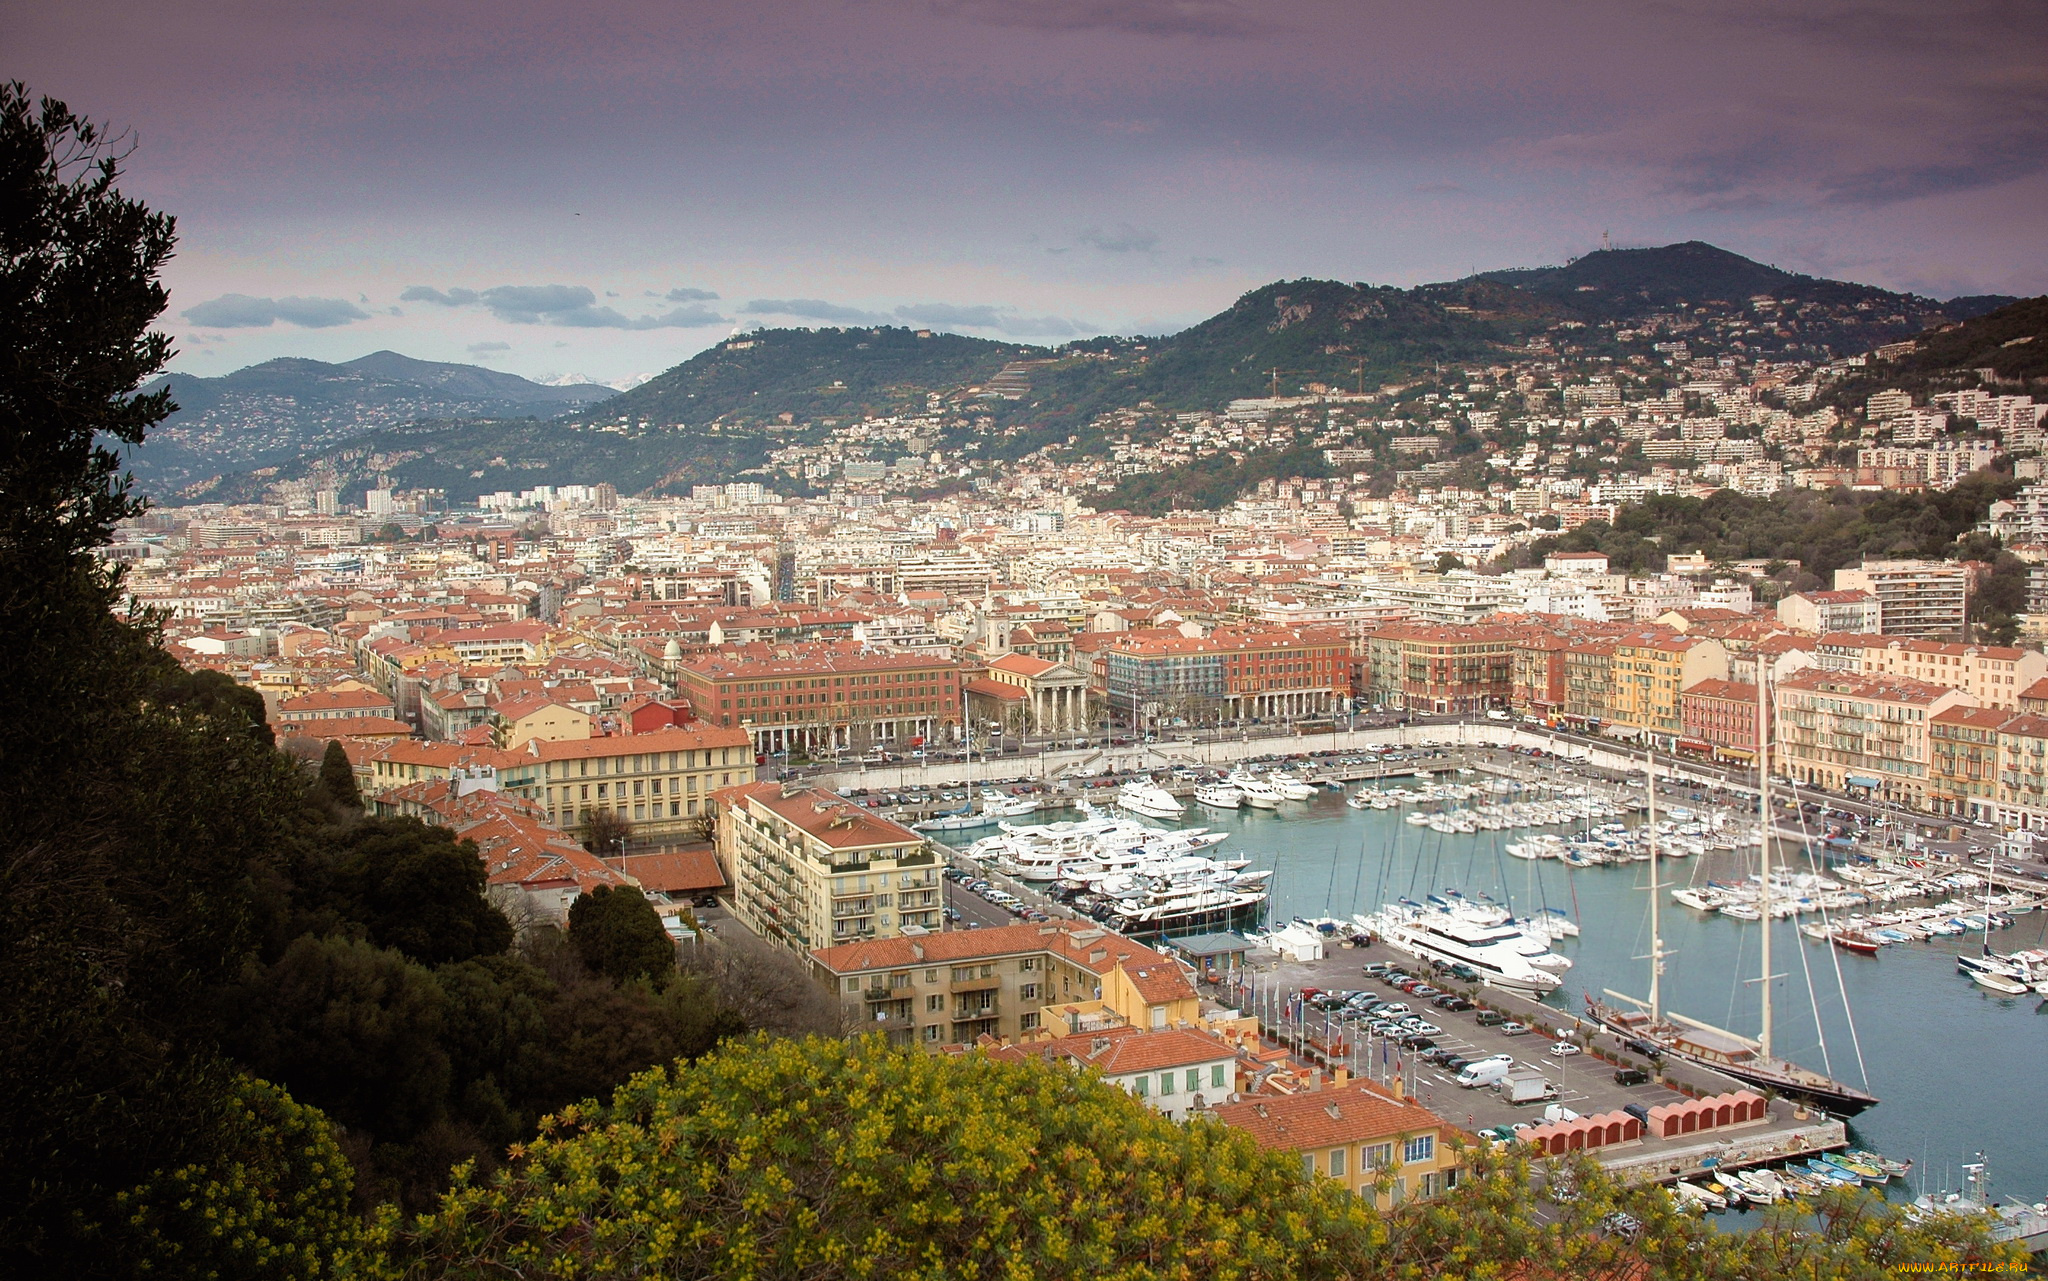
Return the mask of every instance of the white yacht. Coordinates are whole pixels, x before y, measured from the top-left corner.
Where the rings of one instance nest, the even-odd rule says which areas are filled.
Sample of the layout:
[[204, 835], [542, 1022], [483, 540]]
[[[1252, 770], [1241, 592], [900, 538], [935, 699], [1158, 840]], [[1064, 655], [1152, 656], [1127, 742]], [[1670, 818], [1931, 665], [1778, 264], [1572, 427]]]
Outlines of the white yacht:
[[1283, 799], [1296, 801], [1311, 799], [1316, 793], [1315, 787], [1287, 772], [1275, 770], [1269, 773], [1268, 780], [1273, 788], [1280, 794]]
[[1244, 804], [1257, 808], [1275, 809], [1284, 798], [1281, 792], [1267, 781], [1242, 773], [1232, 773], [1227, 779], [1229, 786], [1240, 793]]
[[1482, 982], [1511, 990], [1540, 995], [1557, 989], [1563, 983], [1557, 974], [1525, 955], [1511, 939], [1523, 939], [1521, 932], [1510, 927], [1488, 927], [1461, 920], [1449, 913], [1405, 911], [1392, 907], [1371, 920], [1373, 932], [1396, 950], [1447, 965], [1464, 965], [1479, 975]]
[[1165, 819], [1177, 819], [1185, 813], [1185, 806], [1167, 791], [1149, 780], [1135, 779], [1123, 784], [1118, 793], [1117, 803], [1124, 809], [1150, 817]]
[[1214, 783], [1198, 786], [1194, 794], [1195, 800], [1202, 805], [1220, 809], [1239, 809], [1246, 799], [1244, 793], [1237, 788], [1226, 783]]

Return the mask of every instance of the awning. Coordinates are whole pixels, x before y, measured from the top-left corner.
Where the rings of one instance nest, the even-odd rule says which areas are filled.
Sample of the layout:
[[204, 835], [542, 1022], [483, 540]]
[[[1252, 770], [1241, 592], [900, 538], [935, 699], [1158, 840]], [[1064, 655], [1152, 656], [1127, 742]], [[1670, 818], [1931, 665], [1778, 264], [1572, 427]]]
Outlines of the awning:
[[1676, 746], [1681, 750], [1700, 752], [1706, 752], [1711, 750], [1711, 745], [1702, 740], [1690, 738], [1679, 738]]
[[1882, 785], [1880, 780], [1873, 778], [1858, 776], [1846, 776], [1844, 781], [1847, 785], [1869, 789], [1876, 789]]
[[1717, 749], [1718, 754], [1727, 757], [1752, 762], [1755, 758], [1755, 753], [1749, 750], [1731, 747], [1721, 747]]

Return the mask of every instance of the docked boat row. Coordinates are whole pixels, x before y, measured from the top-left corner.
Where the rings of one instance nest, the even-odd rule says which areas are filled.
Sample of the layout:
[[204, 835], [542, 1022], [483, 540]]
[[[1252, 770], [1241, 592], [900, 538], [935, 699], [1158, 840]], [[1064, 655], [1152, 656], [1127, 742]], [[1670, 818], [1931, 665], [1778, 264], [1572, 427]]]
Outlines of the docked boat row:
[[1033, 798], [1008, 796], [994, 789], [985, 789], [981, 792], [979, 809], [972, 804], [956, 810], [939, 813], [926, 820], [911, 825], [916, 830], [930, 832], [945, 832], [966, 830], [993, 825], [1005, 819], [1023, 816], [1037, 811], [1038, 802]]
[[1551, 951], [1552, 935], [1530, 932], [1499, 905], [1433, 896], [1430, 904], [1418, 904], [1407, 900], [1386, 905], [1377, 913], [1354, 917], [1355, 924], [1392, 949], [1446, 967], [1462, 967], [1482, 983], [1537, 997], [1561, 987], [1560, 972], [1571, 965], [1570, 959]]
[[1841, 1153], [1827, 1153], [1786, 1163], [1779, 1167], [1758, 1167], [1740, 1171], [1718, 1170], [1694, 1180], [1680, 1180], [1668, 1189], [1679, 1210], [1717, 1212], [1741, 1205], [1768, 1206], [1789, 1199], [1816, 1196], [1835, 1187], [1880, 1186], [1895, 1178], [1901, 1178], [1911, 1170], [1911, 1163], [1893, 1160], [1865, 1150], [1851, 1149]]

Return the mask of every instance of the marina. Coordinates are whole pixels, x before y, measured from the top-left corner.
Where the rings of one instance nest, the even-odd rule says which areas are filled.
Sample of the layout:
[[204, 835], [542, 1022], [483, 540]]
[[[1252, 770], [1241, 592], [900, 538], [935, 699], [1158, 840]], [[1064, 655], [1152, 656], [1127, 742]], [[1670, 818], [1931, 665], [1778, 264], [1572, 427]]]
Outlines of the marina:
[[[2043, 948], [2048, 916], [1996, 875], [1879, 849], [1877, 862], [1778, 818], [1775, 832], [1786, 845], [1773, 886], [1807, 911], [1771, 911], [1777, 1055], [1827, 1077], [1846, 1079], [1881, 1099], [1845, 1123], [1815, 1109], [1798, 1120], [1789, 1101], [1775, 1102], [1773, 1120], [1695, 1142], [1689, 1158], [1668, 1143], [1661, 1163], [1617, 1149], [1603, 1159], [1669, 1182], [1671, 1160], [1693, 1174], [1746, 1162], [1782, 1162], [1795, 1138], [1800, 1150], [1852, 1148], [1914, 1163], [1911, 1179], [1891, 1181], [1895, 1195], [1963, 1186], [1962, 1164], [1981, 1151], [1994, 1155], [2002, 1189], [2038, 1198], [2048, 1187], [2048, 1125], [2038, 1105], [2039, 994], [2010, 994], [1972, 981], [1958, 957], [1982, 955], [1985, 936], [1937, 929], [1884, 941], [1872, 956], [1847, 951], [1801, 927], [1846, 925], [1852, 915], [1906, 921], [1982, 915], [1985, 892], [2014, 895], [2005, 922], [1990, 919], [1998, 957], [2027, 957]], [[1622, 1062], [1646, 1063], [1586, 1017], [1587, 998], [1642, 991], [1649, 940], [1649, 858], [1634, 858], [1646, 816], [1639, 786], [1585, 769], [1476, 758], [1420, 780], [1396, 777], [1263, 807], [1189, 806], [1185, 822], [1219, 836], [1213, 857], [1265, 875], [1265, 928], [1303, 918], [1354, 927], [1393, 904], [1427, 905], [1450, 889], [1469, 902], [1499, 905], [1511, 921], [1570, 921], [1577, 933], [1556, 932], [1545, 948], [1570, 962], [1551, 991], [1476, 988], [1488, 1004], [1514, 1009]], [[1739, 1038], [1756, 1038], [1762, 916], [1685, 904], [1680, 895], [1697, 887], [1757, 890], [1755, 804], [1716, 804], [1686, 795], [1657, 815], [1659, 835], [1698, 843], [1667, 863], [1660, 857], [1661, 936], [1663, 1001]], [[1382, 941], [1362, 950], [1335, 947], [1321, 962], [1270, 961], [1253, 980], [1265, 991], [1309, 987], [1366, 988], [1360, 968], [1368, 959], [1411, 960]], [[1567, 845], [1592, 833], [1630, 855], [1591, 864], [1513, 854], [1508, 845]], [[1589, 812], [1550, 827], [1516, 828], [1514, 805], [1596, 800], [1615, 814]], [[1378, 1073], [1378, 1045], [1340, 1037], [1362, 1071]], [[1590, 1054], [1564, 1063], [1564, 1073], [1593, 1085], [1591, 1066], [1618, 1070]], [[1698, 1071], [1700, 1091], [1727, 1079], [1667, 1057], [1664, 1072]], [[1445, 818], [1450, 830], [1409, 816], [1463, 813], [1472, 821]], [[1424, 1077], [1415, 1086], [1435, 1094], [1444, 1084]], [[1807, 862], [1809, 849], [1845, 860]], [[1199, 920], [1166, 935], [1214, 927]], [[1614, 1102], [1588, 1088], [1584, 1103]]]

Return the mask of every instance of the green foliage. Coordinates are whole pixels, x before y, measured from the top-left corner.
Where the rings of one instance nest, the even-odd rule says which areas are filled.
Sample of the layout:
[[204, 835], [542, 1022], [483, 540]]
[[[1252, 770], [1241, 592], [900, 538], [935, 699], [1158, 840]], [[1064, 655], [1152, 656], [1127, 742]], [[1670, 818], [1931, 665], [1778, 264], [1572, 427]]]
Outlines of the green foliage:
[[1124, 508], [1138, 514], [1155, 515], [1182, 508], [1215, 510], [1227, 506], [1263, 480], [1298, 476], [1312, 478], [1334, 474], [1320, 451], [1308, 446], [1297, 446], [1286, 450], [1254, 452], [1240, 462], [1223, 453], [1155, 473], [1126, 477], [1112, 494], [1101, 501], [1105, 509]]
[[138, 1275], [229, 1281], [328, 1276], [337, 1253], [353, 1241], [360, 1226], [350, 1206], [352, 1172], [323, 1117], [266, 1082], [243, 1076], [234, 1080], [218, 1135], [201, 1161], [155, 1172], [138, 1186], [119, 1193], [104, 1232], [109, 1246]]
[[396, 949], [408, 957], [428, 965], [502, 953], [513, 942], [510, 922], [486, 897], [486, 870], [473, 842], [459, 840], [451, 830], [407, 817], [365, 820], [334, 835], [328, 845], [332, 859], [329, 885], [345, 919], [362, 924], [373, 944]]
[[661, 979], [675, 970], [675, 945], [653, 907], [638, 888], [601, 886], [578, 897], [569, 911], [569, 940], [587, 968], [620, 983], [639, 978]]
[[1863, 556], [1949, 558], [1956, 550], [1956, 539], [1984, 519], [1991, 503], [2016, 490], [2009, 475], [1975, 473], [1947, 491], [1872, 494], [1799, 490], [1759, 499], [1724, 490], [1704, 499], [1657, 494], [1622, 511], [1613, 525], [1595, 521], [1560, 537], [1540, 539], [1515, 553], [1511, 565], [1539, 564], [1551, 550], [1606, 552], [1616, 573], [1660, 571], [1668, 553], [1702, 551], [1713, 561], [1748, 559], [1798, 560], [1805, 571], [1828, 583], [1834, 570], [1858, 562]]
[[266, 746], [274, 742], [274, 735], [268, 723], [268, 712], [261, 695], [253, 689], [238, 683], [224, 673], [208, 669], [195, 671], [173, 668], [157, 681], [149, 696], [151, 702], [224, 721], [244, 729], [254, 741]]
[[346, 751], [338, 739], [329, 742], [324, 752], [319, 771], [319, 783], [327, 798], [337, 804], [356, 810], [361, 810], [362, 800], [353, 769]]
[[583, 1279], [671, 1276], [860, 1278], [1248, 1278], [1410, 1281], [1444, 1277], [1571, 1281], [1731, 1281], [1761, 1277], [1874, 1281], [1910, 1268], [2009, 1265], [2017, 1248], [1991, 1246], [1981, 1219], [1921, 1224], [1860, 1189], [1831, 1195], [1818, 1206], [1818, 1232], [1798, 1233], [1795, 1208], [1771, 1213], [1758, 1233], [1724, 1234], [1678, 1212], [1661, 1188], [1620, 1185], [1587, 1160], [1532, 1163], [1515, 1155], [1473, 1150], [1456, 1189], [1381, 1214], [1331, 1180], [1304, 1175], [1296, 1154], [1263, 1150], [1243, 1134], [1202, 1119], [1177, 1125], [1096, 1077], [1048, 1064], [892, 1050], [872, 1039], [736, 1042], [691, 1066], [648, 1071], [617, 1091], [608, 1106], [568, 1107], [492, 1178], [466, 1174], [435, 1211], [410, 1222], [385, 1214], [346, 1264], [349, 1275], [386, 1281], [539, 1275]]
[[355, 1270], [368, 1277], [481, 1277], [544, 1269], [554, 1277], [696, 1276], [1217, 1278], [1334, 1276], [1337, 1251], [1371, 1246], [1376, 1216], [1333, 1186], [1304, 1183], [1295, 1160], [1263, 1152], [1243, 1136], [1213, 1125], [1177, 1126], [1118, 1091], [1059, 1068], [889, 1051], [877, 1043], [811, 1039], [730, 1046], [690, 1067], [646, 1072], [621, 1089], [609, 1106], [567, 1108], [497, 1179], [465, 1181], [413, 1227], [385, 1218]]
[[140, 510], [120, 475], [120, 456], [111, 445], [140, 443], [145, 431], [173, 408], [167, 394], [137, 395], [133, 389], [163, 366], [171, 354], [168, 337], [148, 331], [168, 297], [156, 277], [174, 242], [174, 222], [115, 190], [123, 152], [98, 127], [51, 98], [34, 103], [22, 83], [0, 84], [0, 556], [37, 558], [43, 572], [105, 541], [114, 523]]
[[944, 391], [987, 380], [1012, 360], [1046, 356], [1045, 349], [936, 332], [920, 338], [912, 329], [886, 325], [873, 328], [774, 329], [749, 332], [717, 345], [591, 411], [595, 421], [624, 417], [657, 422], [703, 424], [722, 418], [760, 423], [790, 412], [797, 420], [924, 411], [926, 391]]

